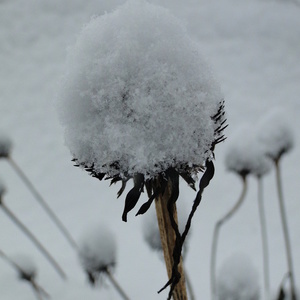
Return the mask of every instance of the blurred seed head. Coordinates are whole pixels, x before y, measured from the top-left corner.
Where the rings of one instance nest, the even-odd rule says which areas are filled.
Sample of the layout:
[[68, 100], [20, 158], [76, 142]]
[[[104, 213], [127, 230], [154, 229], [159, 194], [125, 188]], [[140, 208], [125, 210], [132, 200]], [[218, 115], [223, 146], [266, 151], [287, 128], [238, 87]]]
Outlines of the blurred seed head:
[[217, 290], [218, 300], [260, 300], [260, 290], [257, 273], [250, 260], [247, 256], [240, 254], [234, 254], [223, 263], [220, 270], [217, 281]]
[[289, 152], [293, 148], [294, 144], [294, 134], [288, 118], [288, 113], [285, 109], [277, 107], [271, 110], [262, 118], [257, 127], [257, 131], [258, 139], [264, 150], [264, 153], [273, 160], [277, 160], [281, 158], [282, 155]]
[[110, 269], [114, 267], [116, 263], [116, 242], [113, 234], [106, 226], [102, 225], [98, 225], [86, 231], [82, 237], [79, 243], [79, 257], [81, 264], [83, 268], [86, 272], [88, 276], [91, 283], [94, 284], [97, 279], [101, 273], [105, 273], [107, 269]]
[[9, 157], [9, 156], [11, 152], [12, 146], [12, 142], [9, 138], [9, 137], [1, 133], [0, 134], [0, 158], [5, 158]]

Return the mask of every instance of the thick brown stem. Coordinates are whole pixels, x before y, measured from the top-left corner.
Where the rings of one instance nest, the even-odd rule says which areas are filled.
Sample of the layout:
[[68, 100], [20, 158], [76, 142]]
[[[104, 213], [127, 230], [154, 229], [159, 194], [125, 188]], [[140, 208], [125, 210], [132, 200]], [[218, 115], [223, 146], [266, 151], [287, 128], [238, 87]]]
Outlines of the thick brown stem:
[[[176, 235], [170, 221], [169, 211], [167, 206], [171, 191], [170, 184], [172, 183], [168, 183], [168, 186], [165, 190], [164, 194], [157, 197], [155, 202], [156, 208], [157, 217], [164, 256], [166, 266], [169, 279], [172, 277], [173, 259], [173, 252], [175, 244], [176, 239]], [[178, 266], [178, 270], [181, 275], [180, 281], [178, 283], [175, 287], [172, 295], [174, 300], [187, 300], [187, 293], [186, 289], [184, 272], [183, 268], [182, 257], [180, 263]], [[174, 218], [178, 224], [177, 213], [175, 203], [174, 206]]]

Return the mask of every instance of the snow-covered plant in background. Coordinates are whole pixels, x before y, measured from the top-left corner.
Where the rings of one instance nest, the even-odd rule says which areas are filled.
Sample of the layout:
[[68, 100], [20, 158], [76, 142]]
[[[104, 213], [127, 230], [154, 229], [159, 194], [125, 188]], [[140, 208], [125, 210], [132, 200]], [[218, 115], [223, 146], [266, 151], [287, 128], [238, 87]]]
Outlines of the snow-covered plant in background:
[[9, 157], [12, 147], [12, 141], [9, 139], [10, 138], [2, 133], [0, 133], [0, 158], [5, 158]]
[[22, 169], [12, 157], [11, 152], [13, 143], [9, 137], [2, 134], [0, 134], [0, 158], [5, 158], [13, 169], [14, 169], [23, 182], [27, 187], [30, 191], [34, 197], [42, 207], [51, 219], [56, 225], [57, 227], [64, 236], [71, 246], [75, 249], [78, 248], [74, 240], [69, 232], [57, 216], [44, 199], [42, 195], [38, 191]]
[[[256, 139], [255, 134], [251, 126], [243, 124], [239, 126], [238, 130], [232, 134], [225, 158], [225, 164], [227, 169], [237, 174], [242, 180], [243, 186], [241, 194], [232, 208], [221, 218], [216, 222], [213, 235], [211, 257], [211, 264], [210, 268], [211, 276], [211, 287], [212, 299], [215, 299], [218, 292], [218, 287], [216, 284], [216, 262], [218, 243], [219, 233], [221, 228], [238, 210], [243, 202], [244, 201], [247, 189], [247, 176], [251, 174], [257, 177], [261, 177], [270, 170], [270, 164]], [[265, 232], [264, 222], [262, 222], [262, 232]], [[269, 270], [264, 268], [267, 275]], [[266, 282], [268, 290], [268, 278]], [[265, 279], [270, 276], [265, 275]], [[266, 249], [264, 247], [264, 254]]]
[[36, 280], [37, 274], [37, 268], [34, 262], [31, 258], [30, 256], [22, 254], [17, 255], [12, 258], [7, 256], [0, 248], [0, 256], [12, 266], [18, 273], [19, 278], [29, 283], [32, 287], [38, 300], [41, 300], [45, 298], [49, 298], [49, 294], [38, 284]]
[[[173, 253], [169, 261], [174, 263], [167, 266], [169, 280], [163, 289], [171, 284], [170, 298], [182, 274], [178, 269], [182, 247], [190, 226], [193, 215], [201, 199], [202, 192], [214, 175], [213, 151], [216, 144], [224, 140], [223, 131], [225, 124], [223, 96], [208, 67], [199, 52], [199, 45], [187, 33], [179, 21], [166, 10], [143, 1], [131, 0], [111, 13], [93, 19], [83, 28], [74, 47], [70, 49], [65, 73], [58, 98], [60, 119], [65, 129], [65, 141], [71, 152], [74, 162], [98, 179], [111, 179], [111, 183], [122, 182], [118, 197], [122, 194], [129, 179], [133, 179], [135, 185], [127, 194], [122, 219], [127, 222], [127, 213], [135, 207], [145, 186], [150, 199], [141, 208], [137, 214], [144, 214], [155, 199], [166, 198], [156, 201], [159, 221], [162, 240], [167, 234], [165, 228], [169, 226], [169, 232], [174, 238], [167, 253]], [[185, 231], [180, 235], [176, 222], [175, 203], [178, 197], [179, 174], [190, 186], [194, 186], [196, 174], [205, 170]], [[162, 202], [164, 207], [157, 205]]]
[[292, 253], [290, 240], [285, 205], [284, 203], [280, 164], [282, 156], [289, 152], [294, 147], [294, 136], [291, 125], [289, 123], [287, 112], [282, 108], [274, 108], [265, 115], [259, 123], [257, 127], [258, 140], [263, 144], [265, 155], [271, 158], [274, 162], [276, 173], [276, 180], [277, 188], [280, 210], [281, 220], [283, 231], [286, 251], [288, 272], [290, 275], [290, 288], [291, 286], [290, 294], [292, 300], [297, 300], [295, 281], [293, 267]]
[[260, 300], [260, 290], [258, 278], [258, 275], [250, 259], [243, 255], [238, 253], [231, 256], [223, 263], [218, 274], [217, 283], [218, 283], [217, 300]]
[[6, 191], [6, 189], [4, 185], [0, 179], [0, 207], [3, 211], [14, 224], [28, 237], [44, 256], [53, 267], [57, 273], [62, 277], [60, 278], [66, 279], [66, 275], [60, 266], [48, 251], [41, 243], [32, 233], [19, 219], [9, 208], [5, 203], [3, 198]]
[[85, 232], [81, 239], [79, 243], [79, 251], [78, 253], [81, 264], [88, 277], [89, 281], [92, 285], [95, 285], [101, 275], [108, 277], [114, 286], [123, 298], [124, 300], [129, 299], [128, 297], [114, 278], [112, 272], [116, 264], [116, 257], [117, 247], [115, 238], [113, 233], [105, 226], [103, 224], [90, 228]]

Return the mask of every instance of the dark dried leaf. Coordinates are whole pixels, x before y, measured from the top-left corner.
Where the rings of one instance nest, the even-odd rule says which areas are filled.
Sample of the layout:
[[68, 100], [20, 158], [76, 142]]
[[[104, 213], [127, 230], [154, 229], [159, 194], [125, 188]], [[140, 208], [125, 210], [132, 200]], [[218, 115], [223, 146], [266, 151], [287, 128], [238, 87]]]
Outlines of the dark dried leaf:
[[122, 216], [122, 220], [125, 222], [127, 222], [127, 216], [128, 212], [132, 210], [136, 205], [140, 197], [141, 193], [141, 192], [137, 187], [133, 187], [128, 193], [126, 197], [125, 202], [124, 210]]
[[213, 178], [214, 174], [215, 171], [213, 162], [209, 160], [207, 160], [206, 165], [206, 170], [201, 179], [199, 184], [199, 188], [201, 192], [209, 185], [211, 179]]

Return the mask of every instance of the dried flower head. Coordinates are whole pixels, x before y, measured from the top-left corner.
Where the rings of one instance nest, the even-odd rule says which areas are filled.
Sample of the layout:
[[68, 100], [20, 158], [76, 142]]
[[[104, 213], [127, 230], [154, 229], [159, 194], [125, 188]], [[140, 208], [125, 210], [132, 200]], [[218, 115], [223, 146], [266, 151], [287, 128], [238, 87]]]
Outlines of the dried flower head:
[[243, 177], [249, 175], [247, 174], [252, 174], [258, 177], [262, 176], [269, 172], [271, 168], [271, 163], [269, 159], [265, 156], [262, 145], [258, 142], [254, 132], [251, 126], [247, 125], [241, 125], [237, 131], [233, 133], [230, 139], [230, 143], [226, 153], [225, 162], [227, 169], [236, 173]]
[[12, 147], [12, 141], [5, 135], [0, 133], [0, 158], [7, 158], [10, 154]]
[[78, 37], [77, 43], [70, 52], [59, 98], [59, 110], [61, 122], [65, 128], [65, 139], [77, 165], [85, 169], [93, 176], [101, 180], [105, 177], [114, 183], [122, 180], [122, 188], [117, 196], [123, 192], [127, 179], [134, 178], [135, 188], [131, 193], [137, 199], [142, 192], [145, 183], [162, 174], [166, 178], [169, 169], [174, 169], [193, 186], [193, 175], [202, 170], [207, 160], [212, 160], [215, 145], [224, 140], [223, 131], [225, 123], [223, 98], [218, 85], [214, 80], [210, 71], [199, 52], [199, 46], [186, 32], [178, 20], [166, 10], [143, 1], [131, 0], [112, 13], [92, 19], [84, 28]]
[[[170, 203], [175, 204], [179, 193], [178, 185], [180, 176], [194, 189], [194, 177], [200, 171], [205, 171], [185, 230], [182, 235], [178, 234], [177, 249], [179, 253], [191, 224], [191, 219], [200, 201], [203, 190], [208, 184], [214, 173], [213, 158], [215, 145], [224, 140], [223, 130], [226, 126], [223, 96], [206, 63], [201, 56], [198, 43], [188, 35], [181, 23], [166, 10], [145, 1], [130, 0], [113, 12], [93, 19], [87, 24], [79, 35], [75, 46], [70, 51], [59, 97], [59, 106], [60, 118], [65, 130], [65, 140], [72, 154], [75, 165], [81, 167], [98, 179], [110, 179], [111, 183], [122, 182], [118, 197], [122, 194], [129, 179], [133, 179], [134, 187], [127, 193], [122, 219], [127, 222], [127, 215], [136, 205], [145, 187], [150, 199], [143, 204], [137, 214], [144, 214], [158, 195], [163, 194], [169, 183], [171, 183]], [[176, 223], [172, 221], [176, 233]], [[170, 219], [173, 210], [170, 206]]]
[[285, 109], [277, 107], [268, 112], [262, 119], [259, 123], [257, 129], [259, 142], [263, 145], [265, 154], [271, 158], [272, 160], [276, 160], [280, 159], [282, 155], [288, 152], [293, 148], [294, 144], [294, 136], [291, 125], [289, 123], [287, 112]]
[[91, 284], [94, 284], [95, 282], [101, 274], [106, 272], [106, 270], [114, 267], [116, 263], [116, 242], [114, 236], [110, 230], [105, 227], [106, 226], [101, 225], [94, 228], [89, 229], [83, 236], [80, 242], [79, 247], [79, 258], [83, 267], [87, 274]]

